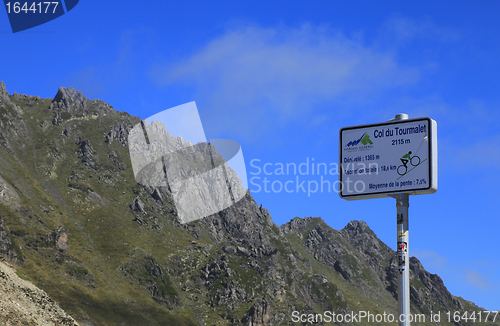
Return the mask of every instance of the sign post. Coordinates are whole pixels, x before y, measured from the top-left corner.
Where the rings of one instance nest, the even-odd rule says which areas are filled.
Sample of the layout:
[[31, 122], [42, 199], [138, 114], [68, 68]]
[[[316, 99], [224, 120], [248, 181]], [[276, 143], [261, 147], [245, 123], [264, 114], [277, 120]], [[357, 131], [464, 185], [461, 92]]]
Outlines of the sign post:
[[408, 217], [409, 199], [409, 194], [401, 194], [396, 197], [397, 215], [397, 227], [398, 233], [397, 244], [398, 274], [399, 288], [398, 293], [400, 326], [405, 326], [410, 325], [408, 318], [410, 311], [410, 298], [409, 269], [409, 250], [408, 246], [409, 242]]
[[341, 173], [339, 174], [340, 188], [339, 194], [341, 198], [348, 200], [388, 197], [396, 198], [397, 216], [397, 248], [399, 319], [399, 326], [409, 326], [410, 322], [409, 239], [409, 228], [408, 219], [409, 195], [426, 194], [434, 193], [437, 189], [437, 125], [435, 121], [429, 118], [409, 119], [407, 114], [398, 114], [395, 118], [384, 123], [347, 127], [340, 129], [340, 151], [339, 156]]

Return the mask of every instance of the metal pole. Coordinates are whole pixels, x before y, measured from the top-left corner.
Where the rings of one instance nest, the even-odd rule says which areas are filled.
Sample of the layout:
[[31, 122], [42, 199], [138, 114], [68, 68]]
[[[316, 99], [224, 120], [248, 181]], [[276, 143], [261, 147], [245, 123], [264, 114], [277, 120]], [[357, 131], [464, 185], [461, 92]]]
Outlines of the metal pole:
[[[409, 229], [408, 218], [409, 198], [409, 194], [399, 194], [395, 196], [397, 209], [397, 248], [398, 270], [398, 279], [399, 287], [398, 291], [399, 313], [399, 326], [410, 326], [409, 316], [410, 314], [410, 305], [409, 258]], [[395, 118], [388, 121], [398, 121], [408, 119], [408, 114], [397, 114]]]
[[400, 194], [396, 197], [397, 215], [397, 230], [398, 234], [397, 239], [398, 274], [399, 288], [398, 292], [399, 310], [399, 326], [409, 326], [410, 324], [409, 318], [410, 310], [410, 297], [409, 266], [409, 231], [408, 218], [409, 198], [409, 194]]

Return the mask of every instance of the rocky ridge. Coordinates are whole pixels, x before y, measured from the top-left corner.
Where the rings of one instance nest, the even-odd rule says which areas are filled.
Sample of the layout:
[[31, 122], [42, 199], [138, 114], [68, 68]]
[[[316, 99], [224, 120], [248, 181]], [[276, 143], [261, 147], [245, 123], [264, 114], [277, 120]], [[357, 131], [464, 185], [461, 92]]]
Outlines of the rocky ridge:
[[[136, 183], [128, 150], [128, 135], [141, 119], [115, 110], [103, 101], [86, 99], [81, 93], [70, 88], [60, 88], [53, 100], [7, 93], [5, 85], [0, 83], [0, 167], [0, 253], [15, 263], [18, 270], [47, 292], [66, 312], [82, 325], [293, 325], [292, 311], [310, 314], [332, 311], [340, 313], [363, 310], [397, 313], [395, 252], [379, 240], [364, 221], [352, 221], [342, 230], [333, 230], [319, 218], [295, 218], [280, 227], [274, 224], [269, 212], [255, 202], [249, 192], [232, 207], [197, 221], [180, 224], [169, 186], [150, 186]], [[410, 260], [412, 312], [427, 314], [431, 311], [468, 310], [479, 309], [469, 302], [449, 294], [439, 276], [427, 272], [416, 258]], [[183, 144], [182, 140], [171, 137], [173, 141]]]

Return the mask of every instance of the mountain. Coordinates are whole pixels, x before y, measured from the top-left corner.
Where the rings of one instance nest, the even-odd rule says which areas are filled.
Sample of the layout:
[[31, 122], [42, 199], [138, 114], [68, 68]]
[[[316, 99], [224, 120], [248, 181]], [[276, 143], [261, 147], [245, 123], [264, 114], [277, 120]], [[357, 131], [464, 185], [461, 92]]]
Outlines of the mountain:
[[[53, 99], [8, 93], [2, 81], [0, 88], [0, 254], [14, 264], [18, 274], [31, 281], [81, 325], [322, 325], [327, 323], [303, 321], [325, 311], [343, 315], [367, 311], [373, 314], [397, 314], [396, 252], [380, 241], [364, 221], [352, 221], [342, 230], [333, 230], [320, 218], [295, 218], [280, 227], [274, 224], [268, 211], [256, 203], [249, 192], [229, 208], [200, 220], [184, 224], [179, 222], [171, 191], [167, 185], [154, 187], [136, 183], [129, 154], [128, 134], [142, 119], [117, 110], [101, 100], [89, 100], [73, 88], [60, 88]], [[425, 314], [427, 320], [420, 325], [496, 325], [492, 322], [446, 321], [444, 313], [483, 311], [472, 303], [450, 294], [439, 276], [427, 272], [415, 257], [410, 259], [411, 277], [411, 312]], [[338, 321], [338, 325], [371, 325], [375, 323], [364, 320], [356, 322]], [[430, 313], [441, 312], [441, 322], [435, 323], [429, 321]], [[182, 149], [184, 140], [171, 137]], [[296, 322], [296, 314], [304, 314], [302, 322]]]

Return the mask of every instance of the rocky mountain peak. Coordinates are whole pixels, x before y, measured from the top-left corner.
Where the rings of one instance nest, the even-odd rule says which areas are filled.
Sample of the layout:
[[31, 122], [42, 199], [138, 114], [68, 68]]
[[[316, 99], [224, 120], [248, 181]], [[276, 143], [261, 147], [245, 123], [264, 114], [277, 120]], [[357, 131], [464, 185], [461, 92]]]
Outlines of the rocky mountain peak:
[[[112, 116], [123, 120], [123, 113], [118, 112], [110, 105], [99, 99], [90, 100], [84, 96], [81, 92], [71, 88], [60, 87], [54, 98], [51, 102], [49, 108], [53, 113], [52, 125], [63, 125], [65, 121], [69, 121], [73, 119], [96, 119], [100, 117], [112, 115]], [[119, 129], [122, 127], [129, 128], [126, 126], [121, 126], [117, 128]], [[123, 138], [119, 141], [124, 144]], [[138, 118], [131, 117], [134, 121]], [[130, 117], [129, 114], [124, 115]]]
[[372, 232], [371, 231], [371, 230], [367, 224], [365, 223], [367, 222], [354, 220], [352, 221], [351, 221], [346, 225], [342, 231], [344, 231], [344, 234], [348, 235], [352, 238], [360, 234], [364, 234], [368, 231]]
[[364, 221], [357, 221], [355, 220], [350, 222], [341, 230], [339, 232], [340, 235], [352, 243], [358, 243], [362, 242], [362, 243], [366, 244], [370, 243], [369, 247], [371, 247], [371, 244], [375, 244], [379, 242], [379, 241], [376, 235]]
[[0, 81], [0, 97], [3, 97], [7, 95], [8, 94], [6, 88], [6, 87], [3, 81]]
[[304, 218], [296, 217], [281, 226], [280, 227], [280, 231], [284, 234], [293, 233], [297, 233], [302, 232], [308, 229], [309, 229], [312, 224], [312, 223], [320, 221], [324, 223], [322, 219], [319, 217], [306, 217]]
[[[4, 82], [2, 81], [0, 81], [0, 106], [4, 106], [7, 105], [11, 106], [12, 103], [11, 102]], [[12, 107], [17, 113], [17, 109], [13, 106]]]
[[68, 88], [60, 87], [56, 95], [53, 100], [53, 102], [63, 104], [67, 109], [71, 109], [76, 110], [85, 108], [88, 100], [82, 93], [70, 87]]

